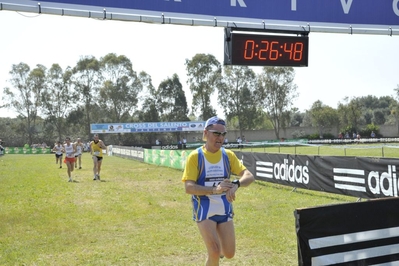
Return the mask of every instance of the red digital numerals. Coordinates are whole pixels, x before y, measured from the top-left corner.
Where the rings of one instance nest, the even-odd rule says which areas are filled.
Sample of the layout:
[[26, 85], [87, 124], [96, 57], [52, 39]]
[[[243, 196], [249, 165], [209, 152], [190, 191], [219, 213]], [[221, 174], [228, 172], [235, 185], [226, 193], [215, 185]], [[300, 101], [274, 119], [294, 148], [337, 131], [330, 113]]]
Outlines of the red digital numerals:
[[245, 34], [235, 34], [232, 39], [233, 43], [232, 48], [233, 50], [232, 57], [233, 64], [242, 65], [256, 65], [297, 66], [307, 66], [308, 62], [308, 36], [299, 36], [301, 37], [293, 36], [267, 35]]
[[277, 41], [261, 41], [260, 44], [257, 43], [253, 40], [246, 40], [243, 55], [244, 59], [249, 60], [253, 60], [255, 56], [260, 60], [279, 60], [280, 57], [284, 57], [289, 60], [300, 61], [302, 60], [303, 54], [304, 45], [302, 42], [288, 43], [287, 42], [281, 43]]

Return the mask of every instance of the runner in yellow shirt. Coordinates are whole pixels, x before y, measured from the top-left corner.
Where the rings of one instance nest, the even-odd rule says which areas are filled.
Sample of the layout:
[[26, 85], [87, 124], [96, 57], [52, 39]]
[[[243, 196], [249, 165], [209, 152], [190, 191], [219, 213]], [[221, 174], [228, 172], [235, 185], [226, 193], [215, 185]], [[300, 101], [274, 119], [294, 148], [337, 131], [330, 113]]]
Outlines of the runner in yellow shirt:
[[95, 134], [90, 144], [90, 151], [92, 156], [93, 162], [93, 169], [94, 179], [92, 180], [100, 180], [100, 174], [103, 157], [103, 149], [106, 149], [106, 145], [104, 144], [102, 140], [100, 140], [98, 134]]

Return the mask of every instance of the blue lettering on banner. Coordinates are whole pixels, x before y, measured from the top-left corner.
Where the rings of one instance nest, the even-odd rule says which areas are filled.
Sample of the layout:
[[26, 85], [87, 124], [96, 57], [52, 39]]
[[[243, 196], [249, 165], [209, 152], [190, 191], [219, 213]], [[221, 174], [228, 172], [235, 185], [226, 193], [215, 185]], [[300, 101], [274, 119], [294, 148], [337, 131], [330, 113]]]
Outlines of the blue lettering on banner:
[[232, 19], [237, 18], [242, 21], [244, 19], [288, 21], [300, 21], [306, 23], [310, 23], [314, 22], [325, 23], [380, 25], [387, 25], [392, 26], [399, 25], [399, 0], [287, 0], [217, 0], [148, 0], [142, 1], [120, 0], [45, 0], [41, 2], [44, 7], [43, 2], [64, 4], [69, 5], [81, 5], [105, 8], [111, 8], [124, 9], [126, 13], [131, 13], [140, 14], [140, 11], [153, 12], [160, 15], [162, 13], [168, 16], [167, 12], [178, 14], [184, 14], [186, 18], [192, 18], [186, 15], [194, 15], [211, 18], [218, 18], [223, 17]]
[[202, 131], [205, 123], [204, 121], [189, 121], [185, 122], [154, 122], [132, 123], [123, 123], [101, 124], [91, 124], [91, 133], [129, 133], [152, 132], [180, 132], [187, 131], [185, 132], [194, 131]]

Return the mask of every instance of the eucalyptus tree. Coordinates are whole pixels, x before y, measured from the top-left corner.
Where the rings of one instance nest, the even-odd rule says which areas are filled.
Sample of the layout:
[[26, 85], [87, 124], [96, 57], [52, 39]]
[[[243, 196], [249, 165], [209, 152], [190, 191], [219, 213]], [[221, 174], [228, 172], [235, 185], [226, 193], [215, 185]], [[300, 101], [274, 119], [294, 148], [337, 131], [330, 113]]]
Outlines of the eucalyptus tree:
[[[160, 122], [160, 114], [158, 108], [158, 103], [156, 95], [157, 91], [152, 83], [152, 79], [150, 75], [143, 71], [139, 73], [139, 78], [142, 84], [142, 90], [138, 97], [138, 107], [133, 114], [131, 118], [131, 122]], [[124, 142], [131, 144], [138, 143], [151, 143], [155, 142], [155, 133], [146, 133], [142, 134], [124, 134]]]
[[47, 70], [45, 66], [38, 64], [29, 74], [29, 84], [33, 93], [31, 99], [33, 103], [31, 111], [33, 124], [30, 128], [31, 137], [38, 133], [37, 125], [37, 121], [40, 117], [39, 116], [42, 106], [42, 101], [41, 94], [47, 90], [46, 77], [46, 72]]
[[181, 83], [177, 74], [174, 74], [172, 77], [162, 81], [159, 86], [156, 94], [159, 105], [160, 112], [162, 121], [171, 121], [169, 122], [178, 121], [189, 121], [188, 115], [189, 111], [185, 94], [183, 87]]
[[185, 63], [186, 67], [189, 87], [192, 94], [192, 109], [193, 113], [200, 112], [200, 117], [204, 120], [215, 115], [216, 115], [216, 111], [212, 106], [211, 102], [211, 98], [215, 91], [215, 89], [222, 78], [221, 73], [222, 72], [220, 63], [213, 55], [207, 54], [197, 54], [190, 60], [186, 59]]
[[359, 98], [355, 97], [350, 99], [348, 96], [343, 99], [344, 103], [339, 102], [338, 107], [338, 112], [341, 126], [343, 126], [345, 131], [351, 131], [355, 133], [360, 130], [360, 125], [365, 124], [365, 120], [362, 120], [362, 109], [363, 109], [360, 100], [359, 102]]
[[246, 66], [225, 66], [223, 79], [218, 86], [218, 100], [223, 109], [227, 119], [230, 120], [234, 117], [237, 117], [238, 121], [238, 128], [240, 131], [240, 137], [242, 134], [242, 130], [246, 130], [253, 129], [259, 123], [257, 115], [258, 114], [256, 102], [254, 101], [256, 86], [256, 75], [253, 70]]
[[141, 108], [135, 112], [134, 117], [136, 118], [135, 121], [140, 122], [159, 122], [161, 121], [158, 109], [158, 104], [156, 99], [155, 98], [151, 98], [149, 97], [143, 101]]
[[399, 101], [399, 83], [398, 85], [397, 83], [396, 88], [394, 88], [395, 96], [396, 100]]
[[59, 64], [53, 64], [47, 73], [47, 90], [43, 92], [42, 97], [42, 105], [43, 111], [46, 116], [46, 122], [52, 125], [55, 129], [57, 133], [58, 140], [61, 140], [63, 133], [66, 134], [66, 123], [65, 125], [67, 115], [72, 109], [75, 105], [74, 96], [71, 92], [73, 91], [73, 86], [71, 81], [72, 71], [69, 66], [64, 72]]
[[262, 72], [258, 76], [258, 82], [256, 94], [256, 99], [265, 112], [272, 123], [275, 133], [277, 139], [280, 139], [279, 132], [280, 134], [280, 129], [286, 127], [289, 119], [293, 102], [297, 97], [297, 86], [293, 83], [295, 75], [295, 70], [291, 67], [263, 67]]
[[389, 122], [387, 123], [391, 124], [396, 125], [397, 129], [397, 133], [399, 134], [399, 85], [398, 83], [396, 88], [394, 88], [395, 95], [394, 93], [395, 99], [395, 101], [391, 102], [390, 107], [389, 105], [390, 111]]
[[25, 143], [26, 145], [27, 133], [25, 127], [25, 123], [20, 115], [16, 118], [4, 117], [0, 117], [0, 137], [5, 144], [2, 146], [11, 147], [22, 147]]
[[373, 118], [372, 120], [373, 124], [378, 125], [384, 125], [387, 120], [384, 110], [378, 109], [373, 111]]
[[317, 128], [319, 132], [319, 136], [323, 136], [324, 131], [325, 129], [329, 129], [333, 127], [339, 127], [339, 117], [336, 109], [333, 108], [324, 104], [319, 100], [315, 101], [309, 111], [311, 118], [312, 122], [312, 126]]
[[369, 95], [367, 96], [359, 97], [358, 99], [360, 104], [362, 107], [362, 115], [364, 120], [366, 124], [372, 124], [381, 125], [385, 124], [385, 122], [389, 120], [389, 116], [391, 115], [391, 111], [390, 107], [396, 100], [391, 96], [386, 96], [378, 97]]
[[46, 89], [45, 84], [45, 78], [46, 68], [41, 65], [37, 65], [35, 69], [31, 70], [27, 64], [22, 62], [17, 65], [12, 65], [12, 68], [10, 72], [11, 78], [9, 81], [13, 88], [13, 89], [6, 87], [3, 91], [3, 100], [5, 103], [5, 107], [12, 109], [24, 119], [25, 123], [25, 132], [26, 132], [29, 144], [32, 144], [36, 133], [36, 120], [40, 110], [41, 104], [41, 93]]
[[107, 119], [111, 122], [118, 123], [127, 121], [137, 107], [139, 94], [143, 88], [142, 82], [137, 74], [133, 69], [132, 62], [126, 56], [122, 55], [117, 56], [115, 53], [110, 53], [100, 59], [101, 71], [103, 81], [100, 87], [100, 97], [99, 102], [101, 105], [102, 110], [106, 111]]
[[[136, 110], [133, 116], [135, 122], [157, 122], [161, 121], [160, 116], [157, 99], [154, 97], [145, 97], [141, 103], [140, 105], [141, 107], [140, 109]], [[145, 133], [147, 134], [142, 134], [139, 136], [134, 136], [134, 139], [140, 140], [144, 143], [154, 143], [156, 138], [155, 134], [153, 133]]]
[[101, 109], [99, 103], [99, 86], [102, 79], [100, 70], [100, 62], [93, 56], [85, 56], [80, 59], [72, 70], [73, 73], [72, 78], [75, 88], [76, 95], [75, 100], [78, 102], [82, 103], [82, 108], [78, 108], [83, 110], [84, 117], [83, 122], [88, 139], [90, 139], [90, 124], [97, 121], [92, 121], [92, 117], [96, 115], [100, 116], [104, 113]]
[[[157, 92], [157, 99], [159, 103], [158, 105], [160, 110], [161, 121], [171, 122], [178, 121], [189, 121], [189, 116], [188, 118], [189, 111], [185, 94], [183, 87], [181, 83], [177, 74], [173, 74], [172, 78], [168, 78], [162, 81], [159, 86]], [[177, 141], [182, 137], [180, 132], [176, 132], [172, 135], [174, 135]]]
[[305, 114], [306, 113], [301, 113], [298, 108], [294, 107], [293, 109], [292, 107], [292, 112], [290, 118], [290, 126], [293, 127], [298, 127], [302, 126], [303, 120], [304, 122]]

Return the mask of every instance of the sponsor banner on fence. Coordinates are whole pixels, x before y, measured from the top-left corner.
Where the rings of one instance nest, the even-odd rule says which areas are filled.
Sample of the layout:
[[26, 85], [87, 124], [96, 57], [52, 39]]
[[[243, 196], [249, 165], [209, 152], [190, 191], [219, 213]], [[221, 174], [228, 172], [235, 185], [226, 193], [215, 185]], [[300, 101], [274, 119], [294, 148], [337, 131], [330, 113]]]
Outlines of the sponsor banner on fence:
[[[259, 180], [299, 188], [351, 196], [361, 198], [374, 198], [397, 197], [399, 193], [399, 185], [396, 167], [399, 163], [399, 159], [389, 158], [383, 158], [324, 156], [315, 156], [259, 153], [254, 153], [235, 151], [236, 155], [255, 176]], [[165, 166], [180, 169], [184, 169], [187, 156], [192, 150], [152, 149], [131, 148], [119, 146], [115, 146], [112, 150], [114, 155], [145, 161], [147, 163]]]
[[49, 148], [34, 148], [16, 147], [5, 147], [4, 149], [4, 153], [7, 154], [49, 154], [51, 153], [51, 149]]
[[313, 266], [324, 265], [399, 265], [399, 217], [396, 213], [399, 208], [399, 198], [391, 198], [389, 199], [381, 199], [362, 202], [333, 205], [303, 209], [298, 209], [294, 212], [296, 221], [298, 256], [298, 265], [304, 266], [313, 265]]
[[141, 161], [144, 161], [144, 149], [140, 147], [128, 147], [118, 146], [112, 145], [112, 151], [111, 155], [127, 158], [133, 159]]
[[183, 132], [202, 131], [205, 125], [205, 121], [188, 121], [186, 122], [154, 122], [132, 123], [122, 123], [100, 124], [91, 124], [91, 133], [132, 133], [165, 132]]
[[180, 150], [161, 150], [157, 149], [147, 150], [146, 148], [145, 153], [144, 160], [146, 163], [159, 165], [178, 169], [184, 169], [185, 164], [187, 156], [192, 151]]
[[[184, 169], [185, 163], [187, 156], [191, 151], [189, 150], [175, 150], [170, 147], [163, 149], [146, 149], [135, 147], [112, 146], [112, 155], [137, 160], [143, 161], [150, 164], [154, 164], [179, 169]], [[173, 146], [172, 144], [167, 146]]]
[[235, 152], [248, 168], [256, 177], [256, 179], [294, 187], [346, 195], [362, 198], [373, 198], [394, 197], [398, 197], [398, 179], [396, 167], [399, 163], [399, 159], [387, 158], [351, 157], [349, 156], [342, 157], [334, 156], [314, 156], [258, 153]]

